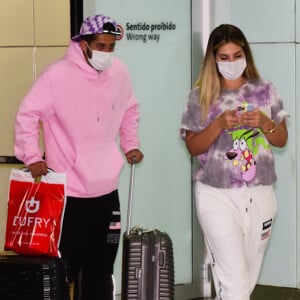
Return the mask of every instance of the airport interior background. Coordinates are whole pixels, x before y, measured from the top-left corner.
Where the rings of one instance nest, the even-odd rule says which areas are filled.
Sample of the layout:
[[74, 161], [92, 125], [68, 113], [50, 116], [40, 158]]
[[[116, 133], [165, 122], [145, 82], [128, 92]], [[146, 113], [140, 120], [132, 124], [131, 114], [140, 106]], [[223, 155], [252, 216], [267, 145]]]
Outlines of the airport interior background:
[[[299, 185], [298, 172], [300, 165], [298, 156], [300, 123], [295, 121], [300, 113], [299, 99], [300, 91], [300, 0], [193, 0], [189, 1], [157, 0], [148, 1], [140, 0], [122, 1], [87, 0], [83, 1], [57, 0], [46, 1], [34, 0], [0, 0], [0, 90], [2, 101], [0, 116], [0, 130], [1, 134], [0, 151], [0, 247], [4, 244], [7, 208], [7, 197], [10, 169], [22, 166], [14, 161], [13, 144], [13, 131], [14, 119], [19, 103], [38, 75], [48, 64], [62, 56], [67, 48], [70, 37], [77, 29], [81, 19], [89, 14], [102, 13], [115, 18], [123, 27], [123, 38], [118, 41], [115, 54], [125, 62], [130, 72], [133, 86], [140, 103], [141, 114], [140, 125], [141, 146], [145, 155], [143, 163], [136, 168], [133, 215], [132, 223], [148, 228], [158, 228], [169, 233], [173, 241], [175, 266], [176, 300], [196, 299], [211, 292], [203, 288], [206, 264], [201, 233], [194, 210], [192, 175], [196, 166], [194, 160], [189, 156], [179, 135], [181, 117], [187, 97], [199, 70], [210, 31], [220, 23], [231, 23], [240, 27], [248, 39], [261, 77], [271, 80], [280, 91], [286, 109], [290, 115], [287, 123], [289, 134], [288, 145], [283, 149], [274, 149], [278, 179], [275, 188], [277, 199], [277, 214], [269, 247], [266, 254], [258, 284], [251, 299], [255, 300], [298, 299], [297, 291], [300, 287], [300, 265], [299, 252], [300, 240]], [[125, 165], [120, 180], [120, 191], [122, 215], [122, 228], [125, 229], [130, 167]], [[122, 244], [119, 251], [115, 267], [116, 299], [120, 298]]]

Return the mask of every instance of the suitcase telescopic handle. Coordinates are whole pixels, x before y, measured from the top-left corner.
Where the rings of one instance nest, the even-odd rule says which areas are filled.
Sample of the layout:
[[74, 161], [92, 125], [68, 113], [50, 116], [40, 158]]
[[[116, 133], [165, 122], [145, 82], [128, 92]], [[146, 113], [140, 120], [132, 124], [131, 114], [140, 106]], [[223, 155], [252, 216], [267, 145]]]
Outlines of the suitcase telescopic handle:
[[136, 158], [134, 157], [133, 156], [132, 160], [130, 172], [130, 181], [129, 188], [128, 203], [127, 218], [126, 233], [127, 237], [129, 235], [131, 227], [132, 212], [133, 198], [134, 179], [135, 171], [135, 166]]

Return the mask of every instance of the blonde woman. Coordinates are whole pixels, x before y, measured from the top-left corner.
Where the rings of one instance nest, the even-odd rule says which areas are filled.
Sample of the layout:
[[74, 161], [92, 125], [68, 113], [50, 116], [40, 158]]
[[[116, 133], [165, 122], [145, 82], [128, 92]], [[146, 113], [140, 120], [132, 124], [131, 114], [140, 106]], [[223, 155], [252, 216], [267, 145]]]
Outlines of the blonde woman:
[[276, 201], [272, 185], [276, 182], [276, 177], [272, 147], [284, 147], [287, 141], [288, 134], [285, 122], [288, 115], [284, 108], [279, 92], [271, 82], [261, 79], [255, 66], [250, 47], [242, 31], [234, 25], [222, 24], [213, 30], [210, 35], [202, 69], [194, 87], [191, 91], [182, 117], [181, 134], [191, 155], [197, 157], [200, 166], [195, 175], [195, 194], [198, 219], [203, 232], [205, 243], [212, 265], [216, 293], [219, 300], [249, 300], [258, 278], [265, 250], [269, 241], [276, 210]]

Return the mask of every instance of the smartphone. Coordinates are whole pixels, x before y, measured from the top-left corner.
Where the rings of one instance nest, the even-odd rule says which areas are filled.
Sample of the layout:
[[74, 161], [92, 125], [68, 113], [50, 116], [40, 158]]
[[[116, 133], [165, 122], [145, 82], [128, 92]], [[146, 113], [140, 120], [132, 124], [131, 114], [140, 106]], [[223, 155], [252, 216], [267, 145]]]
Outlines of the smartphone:
[[254, 107], [252, 103], [244, 102], [243, 102], [242, 106], [238, 107], [238, 110], [240, 113], [245, 112], [250, 112], [254, 110]]

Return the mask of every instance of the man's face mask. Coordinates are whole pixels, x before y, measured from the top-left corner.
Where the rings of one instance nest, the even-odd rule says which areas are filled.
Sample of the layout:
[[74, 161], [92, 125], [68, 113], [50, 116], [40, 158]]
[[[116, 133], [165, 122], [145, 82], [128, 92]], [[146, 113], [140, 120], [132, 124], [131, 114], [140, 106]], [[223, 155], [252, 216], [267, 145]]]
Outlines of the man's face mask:
[[243, 73], [247, 65], [246, 60], [247, 59], [243, 58], [232, 62], [226, 61], [225, 62], [219, 61], [216, 62], [220, 73], [225, 79], [230, 80], [235, 80], [239, 78]]
[[103, 71], [107, 69], [112, 65], [113, 61], [113, 53], [111, 52], [107, 52], [99, 51], [91, 49], [89, 45], [87, 43], [87, 47], [89, 48], [92, 53], [92, 57], [90, 59], [87, 55], [87, 58], [92, 67], [99, 71]]

